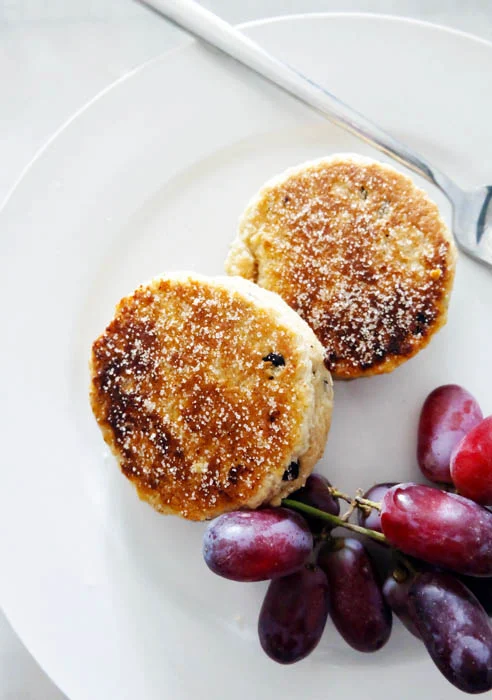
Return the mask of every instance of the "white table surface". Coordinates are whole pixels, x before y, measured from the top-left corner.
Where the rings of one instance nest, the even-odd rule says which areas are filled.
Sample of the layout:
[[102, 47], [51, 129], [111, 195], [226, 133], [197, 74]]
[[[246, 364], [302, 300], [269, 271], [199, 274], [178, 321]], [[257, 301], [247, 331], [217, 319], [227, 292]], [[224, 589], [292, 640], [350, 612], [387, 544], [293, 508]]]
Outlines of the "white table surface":
[[[177, 45], [185, 39], [183, 34], [130, 0], [0, 0], [0, 203], [36, 151], [70, 115], [103, 88], [141, 63]], [[302, 12], [327, 11], [373, 12], [406, 16], [446, 25], [470, 32], [492, 41], [492, 0], [246, 0], [205, 0], [203, 4], [233, 23], [269, 16]], [[23, 646], [0, 611], [0, 700], [63, 700], [64, 696], [49, 680]], [[59, 653], [70, 653], [69, 649]]]

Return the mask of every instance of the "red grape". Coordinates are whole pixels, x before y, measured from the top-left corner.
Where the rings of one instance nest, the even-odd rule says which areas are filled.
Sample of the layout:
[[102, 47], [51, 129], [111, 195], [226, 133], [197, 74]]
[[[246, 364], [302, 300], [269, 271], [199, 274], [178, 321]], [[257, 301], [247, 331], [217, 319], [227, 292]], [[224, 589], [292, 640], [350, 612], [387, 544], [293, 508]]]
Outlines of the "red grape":
[[416, 576], [409, 592], [410, 608], [413, 619], [431, 657], [438, 668], [449, 681], [461, 690], [468, 693], [480, 693], [492, 689], [492, 627], [480, 603], [461, 582], [449, 574], [441, 572], [427, 572]]
[[458, 495], [441, 491], [435, 488], [411, 483], [397, 485], [389, 490], [384, 497], [382, 505], [381, 518], [383, 532], [391, 544], [408, 554], [440, 567], [452, 569], [460, 573], [476, 576], [492, 576], [492, 513], [471, 501]]
[[454, 450], [451, 459], [451, 475], [453, 482], [460, 493], [462, 495], [484, 505], [492, 505], [492, 416], [489, 416], [473, 428], [461, 441]]
[[[360, 508], [358, 511], [358, 521], [361, 526], [374, 530], [378, 532], [382, 532], [380, 514], [377, 509], [372, 509], [367, 516]], [[376, 485], [371, 488], [364, 494], [364, 498], [376, 502], [381, 502], [386, 492], [397, 484], [393, 483], [381, 483]]]
[[307, 656], [317, 646], [325, 626], [329, 610], [328, 587], [326, 576], [319, 568], [308, 565], [288, 576], [275, 579], [270, 584], [259, 616], [258, 629], [261, 646], [268, 656], [279, 663], [288, 664], [296, 662]]
[[371, 561], [363, 545], [357, 540], [350, 538], [338, 538], [331, 543], [327, 543], [321, 549], [318, 556], [318, 564], [325, 572], [328, 578], [331, 614], [334, 624], [347, 643], [355, 649], [362, 652], [373, 652], [379, 650], [387, 641], [390, 635], [392, 623], [391, 611], [384, 601]]
[[477, 402], [471, 394], [462, 387], [450, 384], [438, 387], [428, 396], [422, 408], [418, 430], [417, 460], [424, 475], [431, 481], [452, 483], [449, 467], [452, 451], [459, 442], [482, 418], [482, 413]]
[[[304, 487], [291, 494], [289, 498], [306, 504], [334, 515], [338, 516], [340, 511], [340, 506], [338, 500], [332, 496], [329, 490], [330, 483], [324, 476], [317, 474], [311, 474], [308, 478]], [[326, 528], [331, 529], [332, 526], [326, 521], [315, 517], [304, 515], [312, 531], [317, 533]]]
[[259, 581], [289, 574], [299, 569], [309, 558], [313, 545], [313, 538], [305, 521], [300, 515], [284, 508], [270, 508], [256, 511], [245, 511], [226, 513], [210, 523], [204, 535], [203, 548], [204, 559], [211, 570], [223, 577], [237, 581]]
[[397, 580], [393, 575], [389, 575], [383, 586], [383, 594], [386, 601], [393, 611], [398, 617], [405, 627], [416, 637], [420, 639], [420, 635], [410, 613], [409, 606], [409, 599], [408, 595], [413, 579], [409, 577], [401, 581]]

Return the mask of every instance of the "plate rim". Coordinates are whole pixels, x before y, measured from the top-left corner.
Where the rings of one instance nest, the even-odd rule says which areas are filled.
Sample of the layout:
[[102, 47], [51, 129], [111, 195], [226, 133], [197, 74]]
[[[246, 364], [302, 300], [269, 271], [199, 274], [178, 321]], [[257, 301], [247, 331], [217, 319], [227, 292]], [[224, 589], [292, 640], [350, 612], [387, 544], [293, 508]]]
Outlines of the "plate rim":
[[[164, 51], [149, 59], [139, 64], [101, 89], [85, 102], [57, 127], [44, 143], [35, 151], [33, 155], [23, 167], [0, 203], [0, 217], [6, 207], [27, 174], [37, 161], [56, 139], [89, 108], [112, 90], [149, 66], [174, 54], [188, 49], [200, 40], [189, 36], [184, 44]], [[349, 18], [368, 19], [414, 25], [441, 31], [473, 41], [492, 49], [492, 42], [475, 34], [442, 24], [405, 16], [393, 15], [389, 13], [357, 12], [330, 12], [316, 11], [318, 12], [292, 13], [284, 15], [274, 15], [247, 21], [233, 25], [238, 30], [248, 29], [268, 24], [280, 23], [286, 21], [297, 21], [315, 18], [323, 19], [334, 18]]]
[[[63, 132], [96, 103], [120, 85], [155, 63], [165, 60], [181, 51], [189, 50], [199, 40], [190, 38], [183, 44], [162, 52], [138, 65], [113, 81], [84, 103], [67, 118], [35, 152], [31, 159], [26, 163], [3, 199], [0, 203], [0, 222], [5, 209], [20, 187], [24, 179], [37, 162]], [[309, 20], [315, 18], [326, 20], [333, 18], [356, 19], [364, 19], [404, 25], [412, 25], [429, 29], [460, 37], [480, 44], [492, 50], [492, 42], [477, 35], [434, 22], [408, 17], [389, 14], [365, 12], [319, 12], [296, 13], [266, 17], [248, 21], [235, 25], [238, 29], [248, 29], [270, 24], [276, 24]], [[23, 645], [57, 688], [65, 692], [58, 684], [51, 674], [39, 660], [37, 655], [26, 641], [14, 623], [10, 612], [6, 610], [1, 600], [0, 605], [9, 623]]]

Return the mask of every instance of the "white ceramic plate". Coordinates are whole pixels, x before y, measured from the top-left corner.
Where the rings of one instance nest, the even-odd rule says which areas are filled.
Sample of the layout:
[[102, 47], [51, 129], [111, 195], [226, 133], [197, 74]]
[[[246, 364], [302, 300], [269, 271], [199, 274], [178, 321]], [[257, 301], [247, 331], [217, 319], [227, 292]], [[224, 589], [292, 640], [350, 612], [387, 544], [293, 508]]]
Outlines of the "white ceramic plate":
[[[202, 525], [159, 516], [138, 499], [109, 457], [89, 411], [87, 362], [90, 344], [110, 319], [115, 302], [142, 281], [166, 269], [189, 269], [218, 274], [244, 203], [265, 179], [299, 161], [339, 151], [377, 154], [242, 68], [195, 44], [150, 63], [105, 93], [68, 124], [32, 163], [0, 214], [2, 253], [0, 266], [3, 380], [1, 526], [4, 539], [0, 585], [5, 610], [29, 649], [72, 700], [152, 699], [319, 699], [335, 691], [338, 697], [415, 697], [452, 698], [459, 694], [441, 678], [416, 641], [397, 625], [388, 647], [374, 656], [352, 652], [337, 636], [330, 622], [318, 650], [307, 660], [293, 667], [279, 667], [261, 653], [256, 635], [257, 613], [267, 584], [237, 584], [212, 576], [201, 560]], [[466, 35], [425, 24], [375, 16], [317, 15], [263, 22], [245, 27], [245, 32], [418, 149], [465, 186], [492, 181], [491, 95], [492, 45]], [[474, 263], [461, 258], [448, 325], [422, 354], [389, 376], [337, 385], [333, 431], [320, 470], [347, 491], [383, 480], [418, 478], [414, 457], [416, 420], [423, 397], [437, 384], [458, 381], [476, 394], [486, 413], [492, 413], [492, 374], [490, 370], [492, 275]], [[448, 206], [433, 189], [429, 189], [449, 216]]]

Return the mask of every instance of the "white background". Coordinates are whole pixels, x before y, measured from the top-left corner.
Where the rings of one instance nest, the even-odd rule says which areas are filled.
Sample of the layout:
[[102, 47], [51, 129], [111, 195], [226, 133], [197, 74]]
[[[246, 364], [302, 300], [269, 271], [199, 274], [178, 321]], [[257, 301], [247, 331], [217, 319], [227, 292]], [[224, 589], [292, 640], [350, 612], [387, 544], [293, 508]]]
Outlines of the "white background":
[[[0, 0], [0, 203], [36, 151], [66, 119], [99, 91], [143, 62], [185, 41], [183, 34], [130, 0]], [[206, 0], [203, 4], [233, 23], [274, 15], [318, 11], [362, 11], [401, 15], [439, 23], [473, 33], [492, 41], [492, 0]], [[63, 700], [64, 696], [53, 686], [26, 651], [0, 612], [0, 700]], [[60, 649], [60, 654], [69, 654], [71, 649]], [[459, 100], [459, 84], [455, 92]]]

